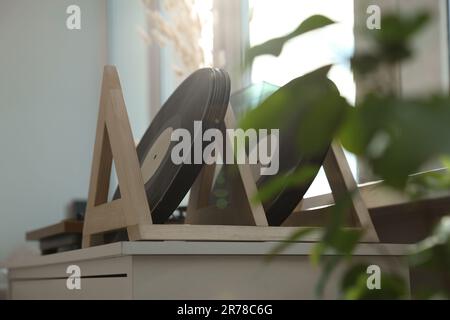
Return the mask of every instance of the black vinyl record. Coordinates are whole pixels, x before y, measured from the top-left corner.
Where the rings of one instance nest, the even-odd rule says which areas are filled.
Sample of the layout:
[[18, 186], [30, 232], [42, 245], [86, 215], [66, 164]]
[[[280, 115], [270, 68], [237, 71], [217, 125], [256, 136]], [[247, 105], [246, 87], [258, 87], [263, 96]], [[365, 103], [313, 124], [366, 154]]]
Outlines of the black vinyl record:
[[[309, 168], [314, 171], [309, 179], [305, 179], [300, 183], [294, 186], [290, 185], [286, 185], [271, 198], [263, 203], [269, 225], [274, 226], [280, 226], [292, 213], [303, 198], [314, 181], [325, 159], [327, 153], [332, 142], [331, 139], [313, 153], [306, 153], [303, 149], [297, 142], [299, 129], [309, 126], [308, 119], [308, 114], [312, 112], [317, 105], [311, 103], [311, 93], [300, 93], [295, 102], [297, 106], [297, 116], [286, 120], [280, 128], [279, 145], [279, 175], [287, 175], [295, 173], [304, 168]], [[314, 102], [319, 95], [325, 96], [330, 95], [340, 96], [339, 91], [333, 82], [327, 79], [321, 86], [319, 91], [312, 94]], [[260, 189], [273, 181], [274, 176], [260, 176], [257, 180], [257, 187]], [[266, 100], [278, 101], [280, 93], [276, 92]], [[285, 86], [286, 87], [293, 86], [293, 81]]]
[[[311, 126], [311, 119], [310, 115], [320, 108], [320, 103], [326, 103], [326, 99], [321, 100], [322, 97], [326, 97], [336, 99], [341, 97], [340, 93], [334, 82], [328, 79], [323, 80], [320, 86], [317, 86], [315, 91], [307, 92], [308, 87], [306, 78], [302, 78], [304, 92], [297, 90], [295, 101], [297, 115], [285, 120], [280, 129], [279, 144], [279, 174], [292, 174], [302, 169], [307, 168], [313, 171], [309, 179], [305, 179], [300, 183], [294, 186], [290, 185], [285, 185], [271, 200], [263, 202], [269, 224], [273, 226], [279, 226], [289, 217], [303, 198], [314, 181], [323, 163], [332, 143], [332, 136], [327, 136], [321, 140], [315, 147], [315, 152], [305, 152], [306, 146], [299, 143], [298, 135], [300, 131], [307, 132], [312, 132], [304, 129]], [[257, 181], [258, 189], [268, 184], [274, 177], [267, 176], [261, 176]], [[281, 91], [277, 91], [265, 101], [279, 101]], [[284, 88], [290, 88], [299, 84], [294, 80], [286, 85]], [[310, 137], [310, 141], [315, 141], [314, 137]], [[338, 108], [340, 102], [334, 105]]]
[[[317, 152], [313, 155], [306, 156], [296, 145], [296, 137], [299, 127], [306, 125], [304, 119], [292, 119], [291, 124], [289, 120], [280, 128], [279, 145], [279, 175], [291, 174], [302, 168], [308, 167], [317, 169], [312, 178], [304, 181], [296, 186], [285, 186], [278, 191], [270, 200], [266, 200], [263, 204], [267, 219], [270, 226], [280, 226], [287, 219], [303, 198], [313, 182], [315, 177], [318, 173], [328, 151], [329, 147], [327, 146]], [[265, 83], [251, 86], [232, 95], [230, 102], [238, 118], [242, 117], [249, 111], [257, 107], [268, 99], [277, 99], [278, 87]], [[216, 181], [210, 201], [217, 205], [223, 203], [227, 206], [233, 206], [232, 200], [227, 198], [230, 193], [224, 191], [232, 189], [234, 179], [238, 178], [234, 172], [225, 165], [219, 173], [219, 177]], [[258, 164], [253, 171], [258, 190], [260, 190], [272, 181], [277, 176], [265, 176], [254, 173], [259, 171]], [[324, 94], [330, 90], [338, 95], [338, 90], [331, 81], [326, 81]], [[307, 102], [299, 107], [306, 110], [308, 109]], [[226, 194], [226, 196], [217, 196]]]
[[[184, 129], [189, 131], [191, 138], [191, 154], [186, 156], [191, 157], [194, 153], [194, 141], [198, 132], [194, 132], [194, 122], [200, 121], [202, 125], [202, 132], [212, 128], [218, 128], [223, 121], [229, 103], [230, 93], [230, 82], [228, 74], [224, 71], [210, 68], [206, 68], [197, 71], [187, 78], [175, 91], [161, 109], [144, 135], [137, 148], [137, 152], [144, 178], [145, 188], [149, 205], [151, 210], [153, 223], [163, 224], [176, 209], [191, 187], [204, 166], [200, 164], [175, 164], [171, 157], [171, 150], [179, 143], [170, 141], [171, 133], [177, 129]], [[116, 193], [115, 198], [121, 197], [119, 189]]]
[[[285, 174], [290, 174], [302, 168], [308, 167], [317, 169], [311, 179], [306, 180], [302, 183], [295, 186], [285, 186], [270, 200], [263, 203], [269, 225], [274, 226], [280, 226], [291, 214], [295, 209], [309, 189], [318, 173], [328, 151], [326, 148], [312, 157], [302, 157], [292, 146], [292, 135], [283, 136], [283, 134], [280, 134], [280, 173]], [[257, 181], [257, 187], [260, 189], [272, 181], [273, 177], [269, 176], [261, 176]]]

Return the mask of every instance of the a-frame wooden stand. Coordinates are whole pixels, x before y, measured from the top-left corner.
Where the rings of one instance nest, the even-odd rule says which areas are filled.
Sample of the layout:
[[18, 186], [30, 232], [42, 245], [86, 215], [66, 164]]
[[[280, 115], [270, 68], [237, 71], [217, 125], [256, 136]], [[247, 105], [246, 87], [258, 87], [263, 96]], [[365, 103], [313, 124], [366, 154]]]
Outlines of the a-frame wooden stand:
[[[141, 224], [152, 222], [137, 154], [128, 117], [118, 74], [116, 68], [112, 66], [106, 66], [104, 71], [94, 151], [88, 200], [83, 231], [83, 247], [89, 247], [102, 241], [93, 237], [109, 231], [127, 228], [130, 240], [138, 240], [131, 228]], [[109, 189], [113, 158], [121, 192], [121, 198], [108, 203]]]
[[[96, 137], [88, 201], [83, 232], [83, 248], [90, 247], [102, 243], [102, 234], [126, 228], [130, 241], [285, 241], [299, 227], [269, 227], [262, 204], [252, 202], [251, 198], [256, 193], [257, 189], [250, 167], [246, 165], [238, 165], [238, 184], [236, 190], [240, 193], [239, 214], [245, 225], [220, 225], [212, 220], [210, 225], [154, 225], [145, 193], [144, 184], [118, 75], [115, 67], [107, 66], [104, 72]], [[355, 217], [366, 230], [365, 242], [378, 242], [378, 238], [367, 208], [362, 200], [341, 148], [334, 144], [327, 157], [325, 168], [334, 195], [338, 196], [345, 191], [352, 191], [354, 195], [352, 202]], [[188, 223], [195, 220], [196, 213], [206, 206], [212, 186], [214, 166], [206, 166], [193, 187], [188, 212]], [[108, 203], [109, 184], [113, 160], [115, 165], [122, 198]], [[235, 128], [234, 116], [231, 107], [225, 117], [226, 128]], [[301, 241], [318, 241], [321, 234], [312, 234]]]
[[[226, 214], [228, 224], [268, 227], [268, 223], [263, 206], [260, 202], [251, 201], [257, 193], [257, 188], [250, 166], [245, 164], [236, 164], [236, 176], [229, 191], [231, 192], [234, 204]], [[186, 223], [194, 225], [198, 224], [205, 225], [218, 224], [224, 221], [217, 214], [218, 211], [216, 207], [209, 204], [209, 198], [213, 188], [214, 177], [216, 170], [216, 164], [205, 166], [192, 188], [189, 200]], [[236, 121], [233, 110], [230, 105], [224, 119], [226, 129], [236, 129]], [[225, 138], [230, 142], [231, 137], [227, 136]]]
[[[252, 195], [256, 194], [257, 190], [252, 175], [252, 173], [248, 165], [239, 165], [238, 168], [239, 173], [238, 178], [234, 181], [231, 191], [235, 193], [234, 199], [238, 199], [238, 206], [229, 211], [224, 214], [209, 204], [209, 196], [213, 186], [213, 181], [216, 165], [210, 165], [205, 167], [193, 187], [191, 193], [187, 215], [187, 224], [211, 225], [218, 221], [228, 224], [262, 226], [269, 226], [262, 205], [250, 201]], [[374, 242], [378, 242], [378, 237], [367, 207], [364, 203], [353, 176], [342, 147], [335, 142], [331, 147], [325, 159], [323, 166], [335, 200], [346, 195], [347, 192], [352, 192], [353, 197], [351, 201], [350, 212], [351, 223], [356, 227], [362, 227], [366, 230], [365, 235], [366, 241]], [[230, 106], [226, 115], [225, 122], [226, 128], [235, 128], [236, 121], [231, 106]]]

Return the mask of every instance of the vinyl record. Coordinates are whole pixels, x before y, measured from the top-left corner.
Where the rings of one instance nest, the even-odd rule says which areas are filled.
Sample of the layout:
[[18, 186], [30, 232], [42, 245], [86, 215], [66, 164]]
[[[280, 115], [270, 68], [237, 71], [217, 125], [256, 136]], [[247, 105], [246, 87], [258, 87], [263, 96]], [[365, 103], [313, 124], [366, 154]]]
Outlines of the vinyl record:
[[[171, 151], [179, 143], [170, 141], [175, 129], [184, 129], [190, 132], [191, 138], [191, 148], [189, 157], [194, 154], [194, 121], [201, 121], [203, 132], [212, 128], [216, 128], [223, 122], [229, 102], [230, 92], [230, 82], [228, 74], [224, 71], [210, 68], [206, 68], [195, 72], [178, 87], [161, 109], [144, 135], [137, 148], [138, 155], [145, 184], [145, 188], [152, 215], [153, 223], [160, 224], [165, 223], [169, 217], [177, 208], [195, 181], [204, 165], [185, 164], [177, 165], [171, 159]], [[116, 193], [115, 198], [121, 197], [119, 189]]]
[[[297, 136], [298, 128], [307, 124], [301, 119], [293, 119], [291, 124], [287, 122], [280, 128], [279, 145], [279, 175], [290, 174], [306, 167], [317, 168], [317, 170], [311, 179], [307, 180], [296, 186], [286, 186], [282, 188], [269, 200], [264, 202], [263, 204], [269, 225], [274, 226], [281, 226], [301, 201], [313, 182], [324, 160], [329, 148], [326, 147], [311, 156], [307, 156], [299, 149], [295, 142]], [[231, 104], [236, 114], [242, 116], [252, 109], [260, 105], [267, 99], [273, 99], [277, 102], [277, 87], [264, 83], [251, 86], [232, 95], [231, 98]], [[225, 166], [219, 171], [213, 190], [213, 197], [209, 200], [216, 204], [223, 203], [227, 203], [231, 206], [233, 206], [231, 199], [225, 199], [216, 195], [225, 194], [224, 190], [230, 190], [233, 184], [232, 181], [236, 178], [236, 174], [231, 170]], [[257, 186], [259, 190], [273, 180], [277, 176], [263, 176], [259, 174], [260, 165], [252, 165], [252, 170]], [[326, 90], [339, 94], [338, 90], [330, 80], [325, 86]], [[301, 109], [307, 110], [307, 102], [305, 101]]]
[[[291, 174], [307, 167], [315, 170], [314, 174], [310, 178], [295, 186], [286, 185], [270, 200], [263, 203], [269, 225], [278, 226], [282, 224], [291, 214], [303, 198], [313, 182], [318, 173], [325, 159], [327, 153], [332, 142], [331, 140], [320, 150], [316, 150], [315, 154], [307, 154], [297, 142], [298, 133], [301, 128], [309, 126], [308, 119], [308, 114], [315, 108], [310, 103], [311, 93], [304, 92], [304, 99], [300, 93], [296, 102], [298, 115], [287, 121], [280, 127], [279, 146], [279, 175]], [[312, 95], [333, 95], [340, 96], [339, 91], [333, 82], [327, 79], [322, 85], [319, 91]], [[257, 186], [259, 190], [273, 180], [274, 176], [261, 176], [257, 178]], [[274, 101], [279, 101], [279, 93], [278, 91], [268, 98]], [[286, 87], [291, 86], [292, 82], [286, 85]]]
[[[303, 181], [303, 183], [296, 186], [285, 186], [270, 200], [263, 203], [269, 225], [274, 226], [280, 226], [292, 213], [303, 198], [313, 182], [318, 173], [327, 153], [328, 149], [324, 149], [313, 157], [304, 157], [300, 154], [296, 152], [292, 145], [292, 137], [296, 135], [283, 135], [280, 131], [280, 173], [287, 174], [293, 173], [304, 167], [317, 168], [311, 179]], [[259, 190], [275, 177], [267, 176], [260, 176], [257, 180], [257, 186]]]

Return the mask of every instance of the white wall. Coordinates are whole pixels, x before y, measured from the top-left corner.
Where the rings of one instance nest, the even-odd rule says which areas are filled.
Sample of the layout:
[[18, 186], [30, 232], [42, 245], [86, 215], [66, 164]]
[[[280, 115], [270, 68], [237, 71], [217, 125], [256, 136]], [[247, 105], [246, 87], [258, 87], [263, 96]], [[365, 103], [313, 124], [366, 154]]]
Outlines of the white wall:
[[117, 66], [120, 77], [126, 103], [135, 140], [139, 141], [147, 129], [150, 122], [150, 117], [149, 94], [150, 90], [149, 83], [149, 57], [148, 46], [143, 40], [138, 32], [138, 28], [146, 28], [146, 16], [141, 0], [108, 0], [108, 30], [109, 34], [108, 41], [109, 63]]
[[402, 66], [401, 72], [402, 93], [406, 96], [414, 96], [423, 94], [438, 93], [448, 93], [449, 87], [449, 58], [448, 35], [447, 7], [446, 0], [435, 0], [431, 1], [415, 0], [399, 0], [399, 7], [402, 12], [415, 12], [421, 9], [426, 10], [432, 14], [432, 19], [427, 28], [415, 39], [414, 46], [415, 54], [412, 61], [407, 62]]
[[[413, 57], [396, 68], [385, 69], [381, 71], [382, 79], [389, 79], [384, 81], [384, 85], [393, 87], [399, 93], [406, 97], [443, 93], [448, 94], [449, 88], [449, 62], [447, 0], [441, 0], [426, 1], [420, 0], [356, 0], [355, 5], [355, 10], [357, 25], [365, 26], [367, 15], [366, 10], [369, 4], [375, 4], [380, 6], [384, 15], [390, 12], [398, 12], [404, 14], [413, 14], [425, 9], [432, 15], [432, 21], [414, 38], [413, 45], [414, 53]], [[362, 183], [377, 180], [362, 161], [358, 167], [359, 180]], [[356, 36], [356, 48], [362, 52], [368, 48], [364, 36]], [[432, 161], [421, 170], [430, 170], [443, 167], [440, 161]], [[365, 82], [357, 83], [359, 95], [366, 93]]]
[[[0, 260], [4, 259], [12, 249], [24, 243], [25, 231], [54, 223], [63, 218], [66, 204], [74, 198], [85, 198], [87, 194], [102, 71], [107, 55], [106, 0], [0, 0]], [[78, 4], [82, 11], [82, 31], [70, 31], [66, 29], [66, 7], [71, 4]]]

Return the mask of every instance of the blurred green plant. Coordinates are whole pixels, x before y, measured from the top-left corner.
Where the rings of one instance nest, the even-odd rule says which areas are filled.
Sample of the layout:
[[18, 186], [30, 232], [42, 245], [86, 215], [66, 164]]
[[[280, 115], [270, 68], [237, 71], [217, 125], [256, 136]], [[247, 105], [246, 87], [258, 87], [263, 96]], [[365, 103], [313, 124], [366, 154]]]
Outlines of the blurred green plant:
[[411, 47], [411, 43], [414, 37], [426, 26], [430, 19], [430, 15], [426, 12], [419, 12], [418, 14], [405, 16], [392, 14], [384, 16], [382, 20], [382, 28], [378, 30], [363, 31], [372, 46], [369, 52], [364, 52], [356, 54], [351, 60], [352, 66], [354, 71], [360, 74], [365, 75], [369, 74], [382, 65], [395, 64], [412, 57], [413, 51]]
[[441, 138], [450, 136], [450, 97], [431, 97], [412, 99], [400, 98], [392, 96], [382, 96], [370, 94], [354, 108], [349, 112], [346, 123], [342, 129], [340, 137], [345, 148], [349, 151], [366, 159], [376, 175], [383, 179], [388, 185], [403, 190], [410, 175], [419, 171], [422, 166], [429, 161], [443, 155], [450, 154], [450, 140]]
[[287, 187], [288, 188], [295, 187], [315, 178], [316, 174], [320, 168], [313, 166], [305, 166], [293, 173], [285, 174], [279, 176], [272, 179], [270, 183], [261, 187], [257, 194], [252, 198], [253, 202], [264, 202], [269, 200], [280, 190]]
[[[342, 97], [334, 84], [327, 76], [331, 66], [327, 66], [293, 80], [270, 97], [257, 108], [249, 112], [241, 122], [242, 128], [296, 128], [296, 147], [304, 154], [312, 156], [321, 152], [335, 139], [339, 139], [346, 149], [366, 161], [375, 174], [386, 182], [387, 186], [419, 196], [431, 191], [450, 189], [450, 176], [448, 172], [435, 172], [415, 178], [414, 174], [430, 160], [443, 157], [443, 163], [449, 168], [450, 140], [442, 137], [450, 137], [450, 97], [439, 95], [411, 98], [400, 97], [393, 90], [382, 92], [373, 88], [353, 106]], [[381, 68], [398, 64], [413, 56], [411, 41], [427, 24], [431, 16], [424, 11], [411, 16], [387, 15], [383, 16], [381, 29], [366, 32], [370, 45], [369, 51], [356, 54], [349, 59], [355, 76], [362, 79], [372, 77]], [[317, 286], [317, 295], [321, 297], [331, 275], [342, 262], [350, 263], [352, 254], [364, 234], [360, 231], [344, 229], [344, 217], [349, 208], [352, 195], [351, 191], [336, 201], [329, 222], [323, 231], [321, 240], [314, 248], [311, 254], [311, 261], [323, 270]], [[341, 284], [342, 297], [349, 299], [403, 299], [408, 297], [406, 283], [399, 275], [383, 273], [383, 291], [369, 291], [366, 286], [367, 266], [355, 265], [345, 271]], [[442, 272], [449, 288], [450, 264], [450, 220], [444, 220], [434, 235], [417, 247], [411, 258], [414, 265], [422, 265]], [[286, 42], [303, 34], [331, 25], [336, 22], [322, 16], [314, 16], [304, 21], [294, 32], [250, 49], [248, 53], [248, 64], [258, 56], [267, 54], [279, 56]], [[308, 178], [308, 167], [295, 173], [284, 173], [262, 188], [255, 199], [268, 200], [284, 187], [301, 183]], [[272, 253], [276, 254], [288, 248], [290, 243], [300, 239], [314, 230], [307, 229], [295, 233], [284, 243], [280, 244]], [[330, 250], [336, 253], [332, 258], [323, 255]], [[442, 296], [449, 292], [440, 292]]]
[[422, 298], [441, 298], [450, 299], [450, 217], [445, 217], [436, 228], [433, 234], [428, 238], [422, 242], [414, 246], [410, 258], [410, 263], [413, 267], [422, 269], [432, 274], [438, 279], [437, 284], [439, 286], [438, 290], [434, 289], [434, 288], [425, 294]]
[[315, 15], [310, 17], [300, 24], [297, 29], [287, 35], [278, 38], [272, 39], [260, 45], [250, 48], [247, 53], [246, 58], [247, 65], [251, 64], [256, 57], [263, 55], [268, 55], [279, 56], [282, 52], [284, 46], [288, 41], [301, 35], [324, 27], [335, 23], [334, 21], [324, 16], [320, 15]]
[[383, 300], [406, 299], [408, 298], [408, 289], [404, 280], [401, 276], [394, 273], [382, 273], [381, 276], [380, 283], [382, 283], [382, 290], [369, 290], [367, 284], [367, 271], [369, 266], [366, 264], [356, 264], [348, 269], [343, 276], [340, 285], [341, 291], [343, 294], [343, 298], [349, 300]]

